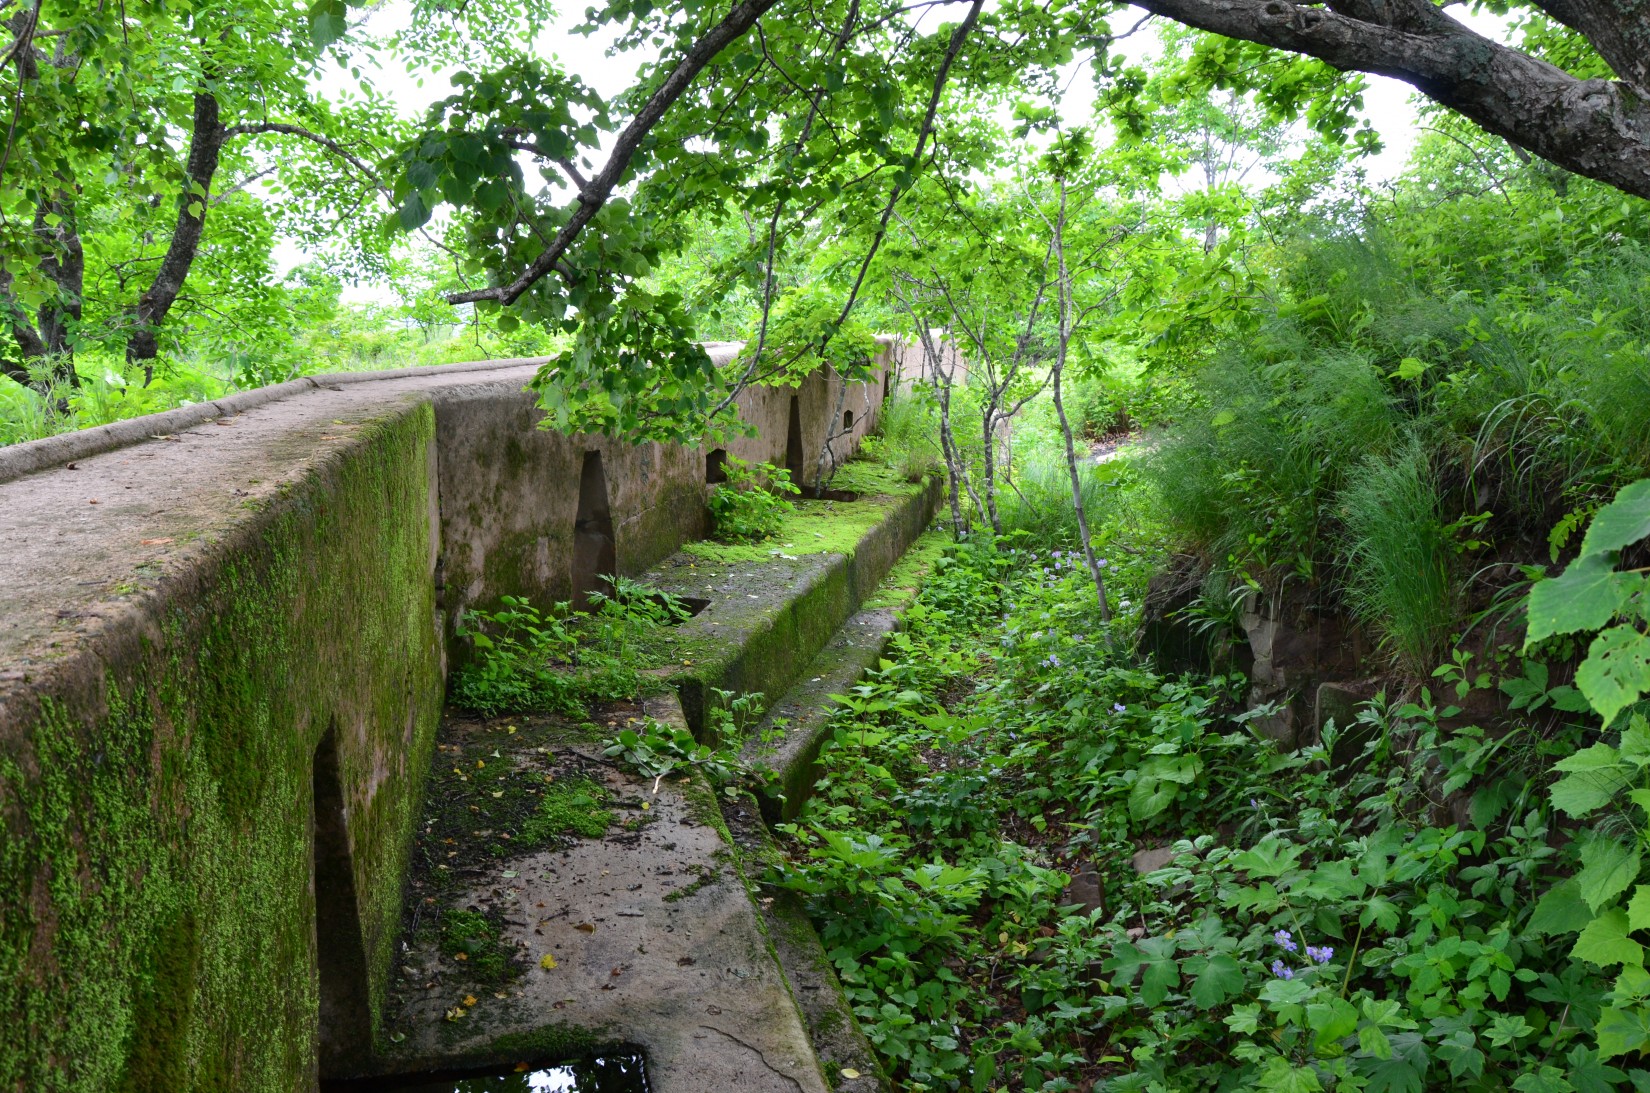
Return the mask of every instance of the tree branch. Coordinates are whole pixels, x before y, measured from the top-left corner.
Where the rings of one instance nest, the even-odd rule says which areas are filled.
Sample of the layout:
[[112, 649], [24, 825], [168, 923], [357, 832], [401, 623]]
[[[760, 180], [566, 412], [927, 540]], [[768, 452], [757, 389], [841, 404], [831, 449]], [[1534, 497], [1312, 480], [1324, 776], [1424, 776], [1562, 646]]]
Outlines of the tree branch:
[[454, 294], [446, 298], [451, 305], [492, 300], [509, 306], [552, 269], [612, 194], [644, 139], [697, 76], [725, 47], [744, 35], [778, 0], [741, 0], [721, 22], [696, 41], [621, 133], [606, 164], [589, 185], [581, 188], [576, 211], [547, 247], [522, 273], [508, 284]]
[[[1367, 15], [1368, 19], [1286, 0], [1139, 0], [1146, 10], [1204, 30], [1315, 57], [1341, 70], [1367, 72], [1398, 78], [1485, 128], [1562, 167], [1641, 197], [1650, 198], [1650, 92], [1643, 83], [1649, 76], [1634, 76], [1638, 86], [1598, 79], [1579, 79], [1548, 63], [1477, 34], [1424, 0], [1405, 0], [1378, 7], [1370, 0], [1338, 0], [1337, 7]], [[1650, 62], [1650, 52], [1639, 54], [1639, 64], [1620, 61], [1627, 73], [1641, 73]], [[1601, 52], [1611, 44], [1609, 36], [1583, 31]], [[1610, 0], [1594, 0], [1593, 9], [1610, 7]], [[1634, 21], [1623, 13], [1618, 20], [1624, 26]], [[1579, 1], [1566, 12], [1575, 16]]]

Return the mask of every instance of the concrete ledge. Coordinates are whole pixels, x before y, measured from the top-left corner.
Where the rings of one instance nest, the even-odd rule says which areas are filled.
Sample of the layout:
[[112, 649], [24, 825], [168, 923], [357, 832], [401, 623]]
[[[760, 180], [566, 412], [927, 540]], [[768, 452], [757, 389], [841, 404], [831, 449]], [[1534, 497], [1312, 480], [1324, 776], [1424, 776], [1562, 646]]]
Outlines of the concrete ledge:
[[641, 576], [643, 581], [675, 594], [710, 599], [711, 605], [679, 630], [679, 643], [691, 653], [667, 677], [679, 692], [689, 725], [699, 737], [706, 733], [713, 689], [764, 695], [770, 704], [781, 695], [867, 598], [925, 529], [942, 499], [939, 481], [931, 477], [918, 484], [881, 483], [885, 491], [847, 504], [854, 511], [834, 518], [854, 521], [852, 542], [807, 550], [807, 533], [808, 520], [832, 503], [804, 501], [777, 547], [721, 550], [693, 545]]

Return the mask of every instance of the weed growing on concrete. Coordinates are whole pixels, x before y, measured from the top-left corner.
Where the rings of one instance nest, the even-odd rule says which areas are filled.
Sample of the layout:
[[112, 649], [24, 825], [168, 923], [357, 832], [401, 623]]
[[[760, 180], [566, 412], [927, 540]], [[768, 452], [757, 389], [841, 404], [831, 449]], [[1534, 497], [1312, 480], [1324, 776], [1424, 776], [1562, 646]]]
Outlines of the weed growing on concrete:
[[794, 509], [788, 497], [799, 495], [800, 491], [791, 481], [788, 471], [766, 463], [753, 465], [730, 455], [726, 465], [727, 480], [714, 489], [708, 503], [713, 523], [713, 537], [724, 542], [756, 542], [765, 540], [778, 533], [786, 515]]
[[523, 824], [517, 841], [520, 846], [540, 846], [566, 835], [574, 835], [586, 838], [600, 838], [613, 821], [613, 812], [608, 806], [611, 797], [605, 787], [588, 777], [575, 776], [556, 779], [545, 787], [537, 812]]

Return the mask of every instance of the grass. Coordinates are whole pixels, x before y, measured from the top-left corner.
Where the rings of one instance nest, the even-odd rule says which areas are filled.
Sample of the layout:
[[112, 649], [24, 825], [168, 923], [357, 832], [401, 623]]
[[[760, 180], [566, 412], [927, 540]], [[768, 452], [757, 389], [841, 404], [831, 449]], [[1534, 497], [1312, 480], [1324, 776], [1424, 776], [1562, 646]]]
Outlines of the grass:
[[1440, 501], [1427, 458], [1419, 442], [1411, 441], [1387, 457], [1372, 457], [1362, 462], [1336, 500], [1345, 528], [1342, 556], [1346, 574], [1345, 598], [1354, 617], [1370, 631], [1410, 677], [1425, 677], [1440, 659], [1448, 641], [1460, 626], [1461, 584], [1454, 572], [1453, 538], [1440, 519]]

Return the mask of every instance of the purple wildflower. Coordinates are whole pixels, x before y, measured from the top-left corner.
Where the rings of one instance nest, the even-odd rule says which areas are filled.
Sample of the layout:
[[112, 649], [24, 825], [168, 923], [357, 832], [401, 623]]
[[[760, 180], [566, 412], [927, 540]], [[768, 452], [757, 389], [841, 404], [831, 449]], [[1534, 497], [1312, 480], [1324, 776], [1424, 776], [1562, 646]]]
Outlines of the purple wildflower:
[[1060, 667], [1061, 663], [1057, 655], [1051, 654], [1041, 663], [1046, 667]]
[[1277, 959], [1272, 963], [1271, 968], [1272, 973], [1277, 977], [1282, 979], [1289, 980], [1293, 978], [1293, 970], [1284, 964], [1281, 959]]
[[1126, 712], [1126, 705], [1119, 703], [1115, 703], [1113, 707], [1114, 712], [1121, 714]]
[[1296, 952], [1298, 948], [1297, 944], [1293, 939], [1289, 931], [1280, 929], [1274, 933], [1273, 937], [1276, 943], [1287, 952]]
[[1328, 946], [1320, 947], [1307, 946], [1305, 951], [1307, 956], [1319, 965], [1328, 963], [1333, 956], [1334, 952], [1333, 948]]

